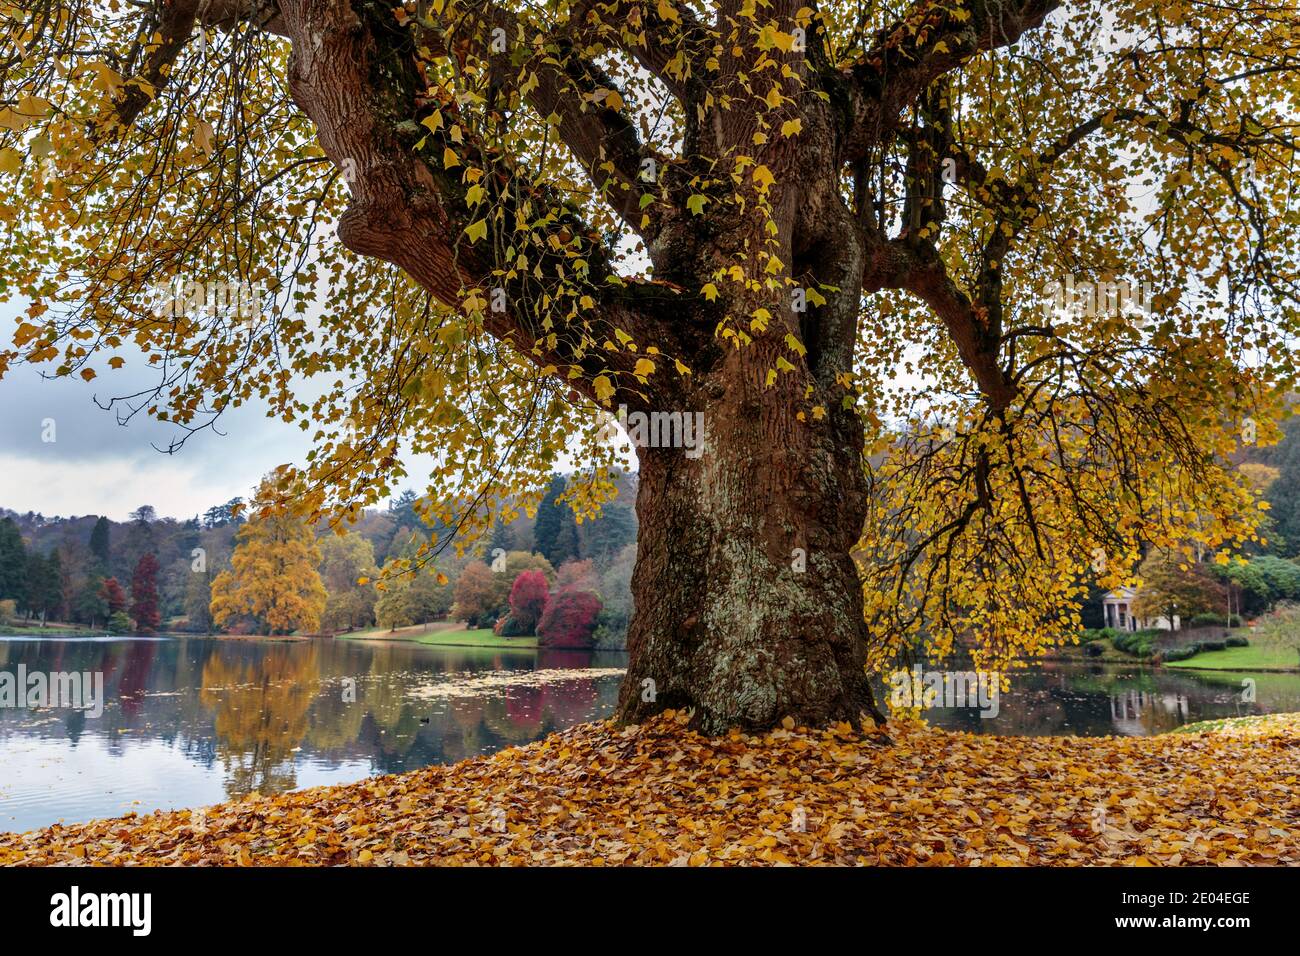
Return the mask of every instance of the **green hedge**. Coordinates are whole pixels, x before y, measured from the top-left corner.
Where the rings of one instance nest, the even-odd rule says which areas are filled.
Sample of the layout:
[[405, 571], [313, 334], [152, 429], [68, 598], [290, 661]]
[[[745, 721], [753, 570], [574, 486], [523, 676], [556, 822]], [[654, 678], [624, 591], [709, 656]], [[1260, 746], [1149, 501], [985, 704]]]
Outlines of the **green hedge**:
[[1111, 640], [1115, 647], [1123, 652], [1135, 657], [1146, 658], [1152, 656], [1156, 649], [1156, 642], [1165, 632], [1159, 629], [1147, 629], [1133, 632], [1121, 632]]

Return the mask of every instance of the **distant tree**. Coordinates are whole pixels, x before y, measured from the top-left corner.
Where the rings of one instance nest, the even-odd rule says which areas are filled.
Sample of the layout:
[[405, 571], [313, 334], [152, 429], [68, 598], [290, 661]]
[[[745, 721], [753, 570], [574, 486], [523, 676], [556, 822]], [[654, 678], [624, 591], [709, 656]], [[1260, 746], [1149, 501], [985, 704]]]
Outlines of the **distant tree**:
[[1140, 618], [1166, 617], [1171, 621], [1176, 614], [1185, 620], [1198, 613], [1223, 612], [1227, 603], [1227, 593], [1222, 583], [1215, 578], [1206, 566], [1174, 555], [1154, 553], [1139, 565], [1138, 571], [1142, 584], [1133, 605], [1133, 613]]
[[48, 570], [44, 556], [34, 547], [28, 550], [26, 561], [23, 599], [16, 604], [28, 619], [43, 616], [45, 609], [45, 580]]
[[561, 565], [557, 571], [555, 581], [557, 590], [576, 587], [580, 589], [594, 591], [599, 593], [599, 579], [594, 563], [591, 559], [570, 561]]
[[184, 610], [188, 630], [197, 633], [210, 634], [214, 626], [211, 610], [212, 595], [211, 586], [214, 575], [210, 571], [192, 572], [186, 582], [186, 589], [184, 599]]
[[374, 612], [376, 623], [391, 630], [402, 627], [426, 623], [444, 617], [452, 607], [452, 590], [443, 581], [436, 570], [422, 569], [390, 577], [375, 603]]
[[558, 500], [565, 490], [566, 482], [562, 476], [554, 475], [546, 493], [538, 507], [534, 538], [536, 550], [554, 566], [558, 566], [564, 562], [578, 557], [578, 541], [576, 520], [571, 508]]
[[626, 645], [627, 631], [633, 607], [631, 577], [635, 560], [636, 544], [629, 544], [618, 553], [600, 576], [600, 592], [603, 604], [593, 636], [593, 645], [600, 649], [623, 649]]
[[213, 581], [211, 612], [217, 627], [224, 627], [244, 619], [253, 621], [261, 631], [272, 634], [287, 634], [297, 630], [311, 632], [319, 630], [328, 599], [318, 571], [321, 557], [311, 530], [297, 515], [281, 510], [263, 513], [262, 502], [272, 500], [272, 490], [267, 483], [254, 503], [258, 510], [239, 530], [230, 570], [221, 572]]
[[1300, 654], [1300, 603], [1283, 602], [1270, 614], [1261, 620], [1252, 638], [1253, 642], [1262, 646], [1287, 650]]
[[603, 564], [636, 540], [637, 526], [634, 508], [617, 503], [612, 503], [603, 507], [600, 516], [593, 520], [584, 522], [579, 529], [580, 558], [593, 559]]
[[1227, 584], [1233, 592], [1237, 610], [1248, 615], [1254, 615], [1268, 610], [1281, 601], [1300, 601], [1300, 564], [1271, 555], [1257, 555], [1244, 562], [1236, 561], [1215, 568], [1216, 577]]
[[126, 609], [127, 605], [127, 595], [118, 580], [113, 577], [107, 577], [101, 582], [99, 592], [106, 606], [107, 611], [110, 615]]
[[107, 574], [111, 566], [111, 524], [106, 517], [100, 515], [91, 533], [89, 544], [91, 553], [98, 566], [99, 573]]
[[131, 520], [128, 524], [120, 546], [115, 549], [115, 560], [111, 570], [121, 581], [131, 577], [143, 554], [152, 553], [157, 557], [159, 546], [158, 537], [153, 524], [156, 514], [152, 506], [145, 505], [131, 512]]
[[556, 570], [547, 559], [540, 554], [523, 551], [512, 551], [507, 554], [502, 562], [499, 555], [493, 560], [492, 609], [492, 617], [499, 618], [509, 614], [509, 598], [514, 582], [521, 573], [531, 570], [543, 572], [549, 586], [556, 580]]
[[413, 490], [405, 490], [389, 502], [388, 513], [394, 522], [396, 529], [405, 531], [422, 530], [424, 525], [415, 507], [418, 497]]
[[457, 618], [465, 620], [471, 628], [480, 627], [485, 621], [494, 619], [497, 615], [496, 586], [495, 575], [486, 563], [472, 560], [462, 571], [456, 583], [454, 594], [455, 601], [452, 614]]
[[545, 574], [539, 570], [527, 570], [517, 576], [512, 586], [509, 598], [509, 616], [501, 633], [509, 636], [534, 634], [549, 597], [549, 589]]
[[17, 602], [23, 601], [26, 595], [27, 551], [17, 524], [8, 516], [0, 520], [0, 599], [13, 599]]
[[39, 617], [43, 623], [49, 615], [55, 614], [59, 603], [60, 593], [60, 572], [57, 566], [57, 551], [53, 552], [50, 557], [43, 556], [37, 550], [33, 549], [29, 552], [27, 564], [27, 582], [25, 606], [28, 617]]
[[67, 540], [52, 550], [49, 556], [49, 567], [57, 582], [57, 598], [51, 606], [51, 616], [64, 622], [71, 618], [71, 609], [80, 583], [85, 561], [82, 555]]
[[572, 586], [555, 592], [548, 602], [537, 627], [540, 646], [563, 648], [584, 648], [592, 646], [593, 634], [602, 605], [600, 597], [593, 592]]
[[142, 505], [130, 513], [128, 517], [133, 522], [144, 524], [151, 524], [157, 520], [157, 513], [155, 508], [150, 505]]
[[494, 524], [490, 539], [489, 548], [493, 551], [499, 549], [507, 552], [520, 549], [520, 544], [515, 523], [507, 523], [498, 518]]
[[359, 584], [358, 580], [373, 578], [377, 573], [373, 547], [364, 537], [352, 531], [342, 535], [327, 533], [317, 541], [321, 556], [320, 573], [327, 595], [327, 601], [322, 621], [325, 628], [332, 630], [348, 630], [367, 625], [373, 620], [376, 594], [371, 583]]
[[1273, 450], [1272, 461], [1278, 475], [1267, 487], [1266, 498], [1270, 506], [1269, 516], [1272, 522], [1274, 539], [1270, 547], [1274, 553], [1284, 557], [1300, 557], [1300, 416], [1287, 420], [1284, 426], [1284, 437]]
[[161, 621], [157, 585], [157, 574], [159, 567], [156, 556], [151, 552], [147, 552], [141, 556], [136, 565], [131, 582], [131, 604], [129, 613], [135, 624], [136, 630], [143, 634], [151, 634], [156, 631]]
[[103, 595], [103, 587], [104, 579], [94, 575], [89, 575], [84, 580], [74, 601], [73, 616], [77, 622], [94, 627], [106, 622], [109, 616], [109, 609]]
[[244, 518], [240, 510], [243, 504], [243, 497], [235, 497], [224, 504], [209, 508], [203, 515], [203, 526], [208, 529], [221, 527], [232, 524], [243, 524]]

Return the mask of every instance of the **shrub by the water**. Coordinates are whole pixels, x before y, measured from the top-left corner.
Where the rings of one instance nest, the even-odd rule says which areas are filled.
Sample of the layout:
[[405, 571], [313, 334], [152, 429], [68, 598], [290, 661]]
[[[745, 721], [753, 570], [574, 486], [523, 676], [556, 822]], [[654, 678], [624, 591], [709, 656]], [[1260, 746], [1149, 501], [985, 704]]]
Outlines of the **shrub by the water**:
[[592, 634], [602, 605], [600, 597], [593, 592], [576, 588], [563, 588], [550, 596], [537, 628], [540, 645], [548, 647], [586, 648], [592, 645]]

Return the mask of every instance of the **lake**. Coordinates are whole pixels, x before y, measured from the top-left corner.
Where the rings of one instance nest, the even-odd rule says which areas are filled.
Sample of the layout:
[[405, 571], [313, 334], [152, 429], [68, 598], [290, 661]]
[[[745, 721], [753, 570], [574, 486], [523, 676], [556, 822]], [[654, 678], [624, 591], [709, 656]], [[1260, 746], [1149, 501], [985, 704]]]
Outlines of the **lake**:
[[[612, 714], [625, 661], [624, 654], [557, 651], [503, 651], [375, 641], [324, 640], [300, 642], [96, 638], [45, 640], [0, 637], [0, 672], [102, 672], [106, 702], [100, 717], [69, 709], [0, 707], [0, 829], [25, 830], [59, 821], [74, 822], [137, 811], [208, 805], [255, 791], [266, 794], [452, 762], [538, 739], [556, 730]], [[982, 720], [976, 710], [931, 709], [926, 716], [936, 725], [994, 734], [1152, 734], [1213, 717], [1300, 710], [1300, 674], [1219, 674], [1109, 665], [1046, 662], [1014, 677], [1012, 690], [1001, 695], [999, 716]], [[1242, 701], [1242, 678], [1254, 680], [1254, 702]]]

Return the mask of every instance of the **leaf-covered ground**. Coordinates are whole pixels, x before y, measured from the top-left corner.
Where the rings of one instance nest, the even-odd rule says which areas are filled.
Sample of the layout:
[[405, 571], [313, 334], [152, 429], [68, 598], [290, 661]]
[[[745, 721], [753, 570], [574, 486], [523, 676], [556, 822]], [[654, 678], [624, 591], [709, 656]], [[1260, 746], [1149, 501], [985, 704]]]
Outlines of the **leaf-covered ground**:
[[534, 744], [449, 766], [211, 807], [52, 827], [22, 835], [0, 833], [0, 864], [596, 864], [771, 864], [1004, 865], [1300, 863], [1300, 715], [1280, 715], [1224, 725], [1211, 732], [1136, 738], [992, 737], [938, 731], [913, 723], [891, 724], [894, 746], [885, 747], [846, 728], [823, 732], [779, 730], [765, 736], [701, 737], [685, 730], [679, 717], [667, 715], [639, 727], [619, 729], [608, 723], [582, 725]]

